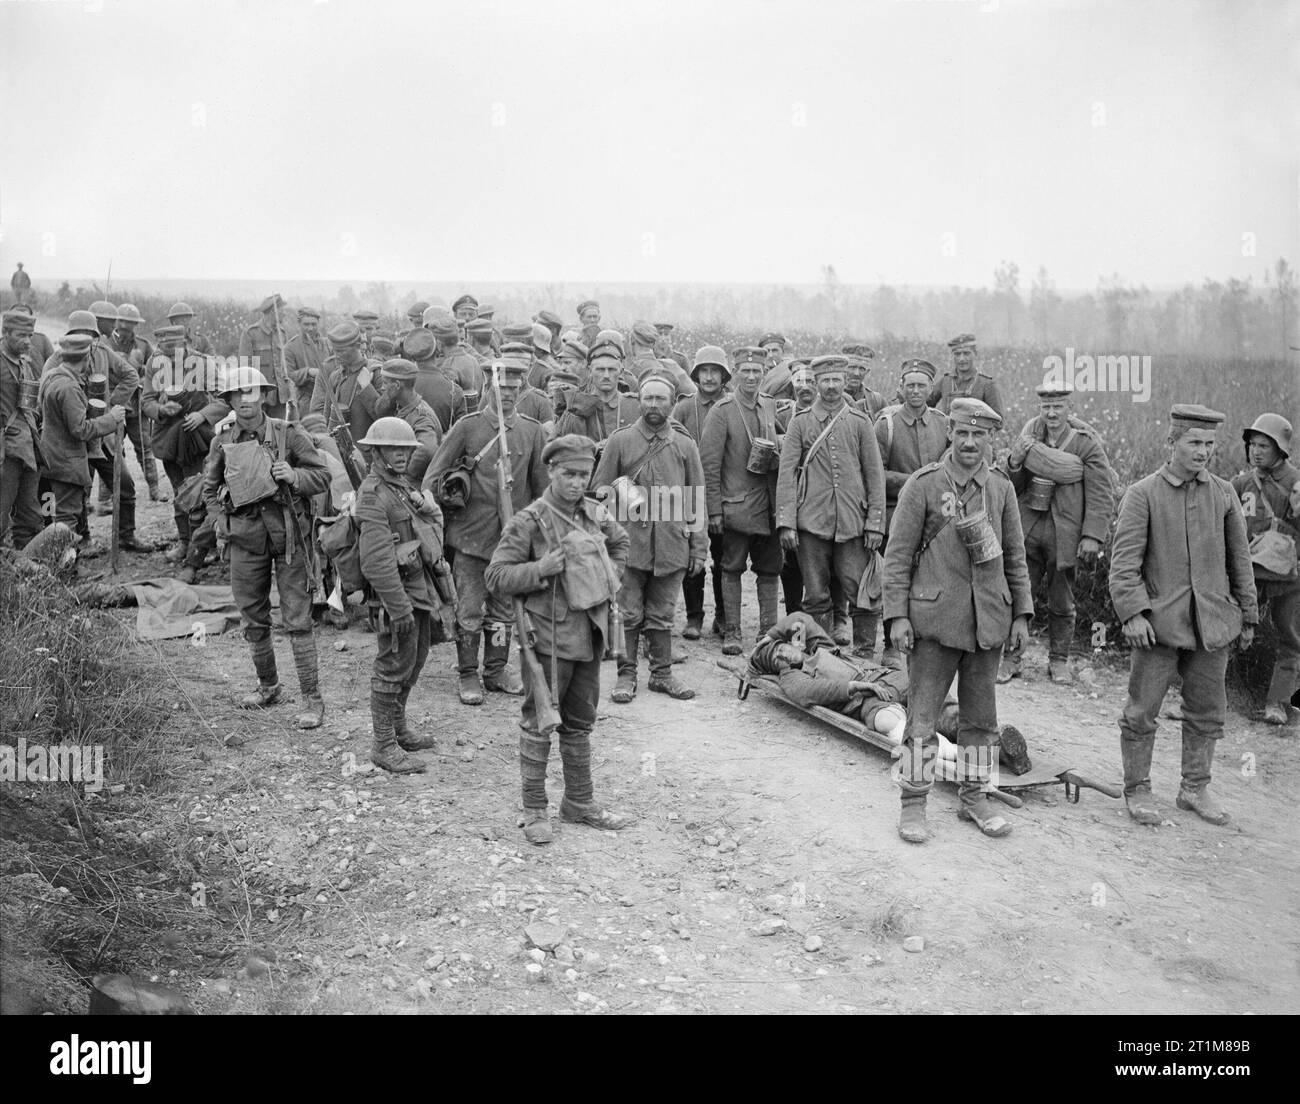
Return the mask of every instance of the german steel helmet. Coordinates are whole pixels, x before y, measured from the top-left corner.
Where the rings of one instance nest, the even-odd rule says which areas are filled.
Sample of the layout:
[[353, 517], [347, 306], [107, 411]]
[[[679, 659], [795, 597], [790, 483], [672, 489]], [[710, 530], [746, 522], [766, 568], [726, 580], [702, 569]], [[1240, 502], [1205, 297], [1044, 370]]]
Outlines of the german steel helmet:
[[418, 447], [419, 443], [412, 427], [403, 419], [391, 416], [378, 418], [371, 426], [366, 436], [357, 444], [373, 447]]
[[1249, 428], [1243, 431], [1243, 440], [1249, 445], [1251, 434], [1258, 433], [1264, 435], [1272, 440], [1284, 457], [1289, 458], [1291, 451], [1291, 443], [1293, 431], [1291, 423], [1280, 415], [1273, 413], [1262, 413]]

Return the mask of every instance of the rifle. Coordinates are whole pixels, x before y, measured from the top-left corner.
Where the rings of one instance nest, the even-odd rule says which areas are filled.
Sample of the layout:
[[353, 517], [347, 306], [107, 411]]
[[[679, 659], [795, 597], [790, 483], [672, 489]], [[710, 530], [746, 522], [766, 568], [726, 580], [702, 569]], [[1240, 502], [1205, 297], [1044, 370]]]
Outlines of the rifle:
[[[519, 642], [521, 672], [527, 691], [531, 695], [539, 733], [547, 737], [560, 725], [561, 720], [535, 651], [535, 633], [523, 604], [522, 596], [515, 595], [513, 601], [517, 637]], [[498, 453], [497, 460], [499, 516], [503, 532], [514, 514], [512, 494], [513, 476], [500, 392], [500, 363], [492, 363], [492, 383], [498, 418]]]
[[114, 436], [115, 445], [112, 484], [113, 516], [111, 529], [110, 570], [111, 574], [116, 575], [118, 571], [118, 562], [120, 547], [121, 485], [124, 456], [125, 424], [118, 426]]
[[355, 444], [348, 423], [342, 422], [329, 432], [338, 447], [341, 461], [354, 490], [358, 489], [364, 477], [365, 464]]
[[[302, 531], [294, 498], [296, 493], [286, 485], [281, 484], [276, 495], [281, 504], [286, 533], [285, 564], [293, 564], [293, 551], [295, 536], [301, 544], [305, 568], [314, 604], [324, 604], [327, 599], [323, 587], [323, 582], [318, 561], [314, 551], [314, 542]], [[277, 446], [277, 460], [287, 461], [287, 440], [292, 426], [285, 420]]]
[[297, 421], [299, 416], [296, 386], [288, 376], [285, 352], [285, 345], [278, 308], [279, 304], [278, 292], [272, 299], [276, 333], [279, 343], [280, 358], [278, 375], [273, 369], [272, 376], [278, 392], [281, 378], [287, 386], [286, 389], [289, 393], [283, 396], [287, 420]]

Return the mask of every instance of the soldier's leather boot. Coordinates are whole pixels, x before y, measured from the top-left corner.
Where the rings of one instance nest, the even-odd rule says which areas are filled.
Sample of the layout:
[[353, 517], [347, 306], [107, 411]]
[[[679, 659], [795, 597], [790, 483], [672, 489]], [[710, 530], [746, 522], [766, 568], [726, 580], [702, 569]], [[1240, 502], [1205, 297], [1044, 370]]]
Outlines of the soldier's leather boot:
[[407, 718], [407, 703], [412, 689], [408, 687], [402, 689], [396, 697], [393, 714], [394, 731], [399, 747], [406, 751], [415, 751], [434, 750], [438, 744], [433, 734], [421, 734], [411, 728]]
[[852, 631], [848, 610], [840, 606], [836, 606], [833, 610], [829, 630], [836, 644], [840, 646], [849, 646], [852, 642]]
[[725, 626], [722, 653], [728, 656], [740, 655], [743, 651], [740, 633], [741, 625], [742, 575], [726, 572], [722, 576], [722, 588]]
[[427, 769], [425, 764], [407, 754], [397, 743], [393, 722], [393, 717], [398, 695], [371, 689], [371, 703], [373, 742], [371, 752], [371, 762], [376, 766], [393, 773], [423, 773]]
[[1005, 684], [1022, 675], [1022, 667], [1023, 649], [1021, 652], [1011, 653], [1004, 650], [996, 680], [997, 684]]
[[1019, 776], [1029, 772], [1032, 768], [1032, 762], [1028, 752], [1026, 740], [1018, 728], [1012, 725], [1006, 724], [999, 727], [999, 763], [1004, 765], [1015, 775]]
[[637, 673], [640, 651], [639, 644], [642, 630], [638, 628], [625, 628], [625, 658], [619, 661], [616, 685], [611, 694], [611, 701], [622, 704], [630, 703], [634, 698], [637, 690]]
[[876, 643], [877, 631], [880, 619], [879, 613], [855, 611], [852, 615], [852, 655], [859, 658], [868, 659], [873, 658]]
[[256, 689], [242, 698], [240, 704], [242, 708], [264, 708], [276, 704], [281, 701], [283, 694], [283, 689], [279, 682], [268, 684], [259, 683]]
[[914, 793], [909, 791], [905, 786], [902, 792], [898, 831], [900, 838], [909, 843], [922, 844], [931, 837], [926, 820], [926, 812], [927, 792]]
[[156, 502], [163, 501], [159, 486], [159, 482], [155, 471], [153, 480], [147, 480], [149, 497], [151, 501]]
[[1184, 731], [1182, 758], [1182, 781], [1176, 800], [1177, 808], [1196, 812], [1203, 820], [1215, 825], [1226, 825], [1231, 817], [1219, 804], [1209, 788], [1212, 762], [1215, 741], [1206, 737], [1189, 735]]
[[759, 611], [758, 637], [761, 638], [778, 621], [778, 605], [779, 575], [757, 575], [757, 592]]
[[[684, 663], [688, 661], [689, 657], [685, 651], [674, 646], [671, 649], [671, 663], [675, 665]], [[652, 659], [652, 654], [649, 638], [642, 636], [642, 653], [645, 658]], [[725, 636], [725, 627], [719, 634]]]
[[324, 703], [319, 691], [318, 678], [318, 660], [314, 633], [292, 634], [290, 640], [304, 709], [296, 716], [296, 726], [301, 729], [314, 729], [322, 726], [324, 714]]
[[1140, 824], [1151, 826], [1159, 826], [1164, 818], [1153, 799], [1149, 778], [1149, 774], [1154, 745], [1154, 736], [1142, 738], [1132, 737], [1126, 738], [1122, 731], [1121, 738], [1121, 753], [1124, 775], [1124, 790], [1126, 806], [1131, 817]]
[[683, 631], [683, 639], [693, 641], [699, 640], [702, 636], [703, 620], [703, 615], [696, 617], [688, 617], [685, 629]]
[[571, 823], [580, 823], [606, 830], [621, 830], [631, 823], [631, 818], [610, 812], [595, 802], [591, 772], [590, 734], [585, 732], [573, 733], [561, 730], [558, 735], [564, 775], [565, 792], [560, 807], [561, 819]]
[[967, 799], [964, 795], [958, 813], [959, 819], [972, 822], [988, 837], [1001, 838], [1011, 834], [1012, 826], [997, 810], [991, 798], [976, 787], [975, 793]]
[[482, 686], [479, 679], [478, 663], [481, 634], [476, 632], [461, 632], [457, 638], [458, 678], [458, 693], [461, 703], [469, 705], [481, 705], [484, 699]]
[[551, 742], [549, 737], [530, 732], [523, 732], [520, 738], [520, 760], [524, 821], [523, 830], [525, 838], [528, 842], [539, 845], [552, 842], [553, 834], [548, 814], [548, 802], [546, 790], [546, 776]]
[[666, 629], [642, 630], [650, 641], [651, 655], [651, 675], [647, 685], [650, 691], [667, 694], [677, 700], [687, 700], [695, 698], [695, 691], [685, 686], [671, 672], [672, 659], [671, 632]]
[[1279, 701], [1268, 701], [1265, 706], [1261, 718], [1262, 722], [1271, 725], [1287, 725], [1289, 717], [1288, 703]]
[[508, 667], [512, 629], [508, 623], [484, 623], [483, 685], [486, 690], [519, 696], [523, 694], [523, 680]]
[[282, 688], [278, 681], [276, 659], [272, 640], [269, 634], [263, 639], [249, 642], [253, 662], [259, 685], [255, 691], [243, 697], [240, 704], [242, 708], [264, 708], [279, 702], [282, 696]]
[[1049, 614], [1049, 645], [1048, 674], [1051, 682], [1061, 685], [1071, 685], [1074, 680], [1068, 661], [1075, 628], [1075, 618], [1071, 615], [1062, 616]]
[[189, 549], [189, 541], [182, 539], [175, 544], [165, 555], [166, 561], [170, 563], [181, 563], [185, 561], [187, 557]]

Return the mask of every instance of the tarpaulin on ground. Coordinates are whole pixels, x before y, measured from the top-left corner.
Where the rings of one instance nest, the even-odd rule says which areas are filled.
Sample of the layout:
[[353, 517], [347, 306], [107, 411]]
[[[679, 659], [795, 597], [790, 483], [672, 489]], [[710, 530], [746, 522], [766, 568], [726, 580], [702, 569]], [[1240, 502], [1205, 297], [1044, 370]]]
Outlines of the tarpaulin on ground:
[[[142, 640], [155, 640], [191, 636], [202, 624], [204, 633], [219, 634], [240, 619], [230, 586], [187, 585], [174, 578], [162, 577], [129, 584], [137, 605], [137, 633]], [[273, 587], [271, 594], [272, 608], [278, 608], [278, 595]]]

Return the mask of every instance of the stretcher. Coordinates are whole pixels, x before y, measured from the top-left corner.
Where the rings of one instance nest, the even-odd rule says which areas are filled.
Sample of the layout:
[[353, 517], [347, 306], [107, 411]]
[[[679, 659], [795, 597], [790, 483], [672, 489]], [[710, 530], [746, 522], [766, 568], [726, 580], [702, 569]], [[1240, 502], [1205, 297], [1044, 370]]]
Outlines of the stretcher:
[[[827, 724], [894, 757], [899, 747], [885, 735], [870, 728], [862, 722], [823, 706], [802, 706], [786, 697], [774, 676], [754, 674], [747, 666], [737, 666], [717, 661], [717, 666], [738, 678], [737, 698], [742, 701], [746, 700], [751, 689]], [[988, 784], [984, 788], [988, 794], [1013, 808], [1023, 807], [1023, 800], [1010, 791], [1053, 785], [1064, 785], [1067, 802], [1078, 803], [1083, 789], [1093, 789], [1115, 799], [1122, 797], [1122, 787], [1098, 781], [1078, 772], [1068, 764], [1051, 763], [1046, 765], [1036, 763], [1027, 773], [1016, 775], [1005, 769], [997, 771], [997, 785]], [[946, 781], [958, 782], [957, 764], [952, 760], [936, 758], [936, 777]]]

